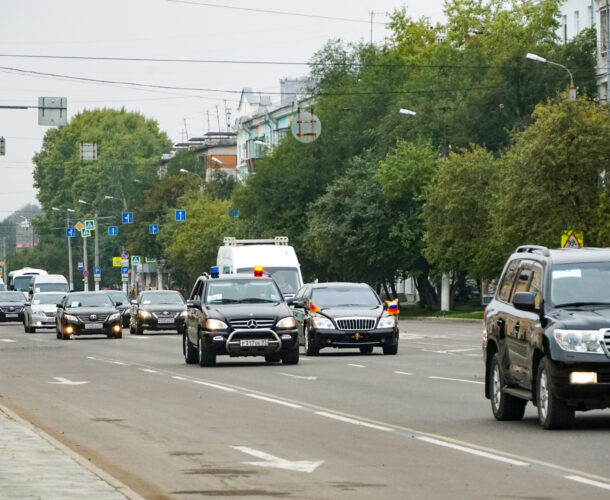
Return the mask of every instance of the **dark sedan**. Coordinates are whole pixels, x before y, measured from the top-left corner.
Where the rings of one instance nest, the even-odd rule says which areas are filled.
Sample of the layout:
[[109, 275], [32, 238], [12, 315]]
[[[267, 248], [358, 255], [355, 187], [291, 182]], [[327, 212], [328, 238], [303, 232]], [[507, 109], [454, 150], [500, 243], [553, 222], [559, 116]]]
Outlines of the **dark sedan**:
[[4, 291], [0, 293], [0, 322], [23, 322], [24, 314], [24, 309], [26, 298], [22, 292], [14, 291]]
[[56, 325], [57, 338], [67, 340], [73, 336], [88, 335], [105, 335], [109, 338], [122, 338], [121, 315], [116, 309], [115, 304], [105, 292], [77, 292], [67, 294], [62, 302], [57, 305], [57, 318]]
[[121, 314], [122, 327], [128, 327], [130, 322], [131, 310], [131, 305], [129, 300], [126, 294], [119, 290], [107, 290], [106, 292], [110, 297], [115, 304], [116, 308]]
[[145, 330], [163, 331], [174, 330], [181, 334], [183, 333], [187, 308], [186, 303], [181, 294], [177, 291], [163, 290], [142, 291], [138, 296], [137, 299], [132, 301], [130, 324], [130, 334], [142, 335]]
[[362, 283], [317, 283], [304, 285], [298, 292], [294, 299], [288, 300], [292, 305], [297, 325], [300, 345], [304, 345], [306, 354], [310, 356], [315, 355], [324, 347], [344, 348], [358, 348], [362, 354], [370, 354], [375, 346], [381, 347], [384, 354], [397, 354], [398, 347], [399, 331], [396, 317], [389, 314], [377, 294], [369, 285]]

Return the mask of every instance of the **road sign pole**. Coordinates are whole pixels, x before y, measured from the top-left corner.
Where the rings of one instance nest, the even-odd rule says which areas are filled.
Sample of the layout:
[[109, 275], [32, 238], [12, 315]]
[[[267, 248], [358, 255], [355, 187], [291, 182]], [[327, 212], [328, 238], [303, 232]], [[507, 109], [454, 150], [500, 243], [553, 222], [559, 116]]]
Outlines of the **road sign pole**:
[[[99, 268], [99, 243], [98, 232], [99, 234], [98, 227], [98, 215], [97, 210], [94, 215], [95, 227], [95, 233], [94, 237], [95, 239], [94, 243], [95, 247], [94, 256], [94, 266]], [[99, 291], [100, 287], [100, 275], [94, 275], [94, 283], [95, 291]]]
[[[87, 253], [87, 238], [83, 237], [83, 254], [84, 270], [88, 272]], [[88, 276], [83, 275], [84, 291], [89, 291], [89, 283]]]
[[[69, 276], [69, 287], [71, 291], [74, 290], [73, 270], [72, 261], [72, 255], [71, 242], [72, 238], [68, 237], [68, 254]], [[67, 218], [67, 225], [69, 229], [70, 227], [70, 220], [71, 219]]]

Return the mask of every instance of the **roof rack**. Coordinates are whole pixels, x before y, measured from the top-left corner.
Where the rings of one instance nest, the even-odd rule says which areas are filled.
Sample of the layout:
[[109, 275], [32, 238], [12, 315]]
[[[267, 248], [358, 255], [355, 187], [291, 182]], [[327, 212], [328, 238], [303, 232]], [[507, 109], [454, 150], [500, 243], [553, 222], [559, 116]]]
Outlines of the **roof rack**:
[[288, 237], [282, 236], [277, 236], [273, 239], [237, 239], [234, 237], [224, 237], [224, 245], [227, 246], [250, 245], [271, 244], [284, 246], [288, 245]]
[[541, 254], [546, 257], [550, 256], [550, 252], [548, 248], [544, 246], [536, 245], [523, 245], [516, 248], [516, 253], [537, 253]]

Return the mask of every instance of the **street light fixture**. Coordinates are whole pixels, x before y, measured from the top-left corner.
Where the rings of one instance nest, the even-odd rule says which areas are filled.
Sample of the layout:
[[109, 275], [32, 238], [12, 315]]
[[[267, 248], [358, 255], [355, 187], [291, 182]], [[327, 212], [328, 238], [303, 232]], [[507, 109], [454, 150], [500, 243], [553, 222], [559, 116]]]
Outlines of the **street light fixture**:
[[213, 156], [212, 155], [211, 160], [220, 165], [223, 165], [223, 162], [217, 158]]
[[526, 59], [536, 62], [554, 65], [562, 68], [566, 70], [570, 77], [569, 97], [572, 101], [576, 99], [576, 91], [573, 80], [573, 76], [571, 72], [567, 67], [563, 65], [546, 59], [542, 57], [532, 53], [526, 53]]
[[[183, 168], [179, 169], [179, 172], [196, 176], [197, 177], [203, 182], [205, 183], [205, 179], [199, 175], [195, 173], [190, 171]], [[204, 191], [204, 187], [203, 183], [200, 187], [199, 191], [202, 192]]]
[[401, 108], [399, 111], [400, 114], [405, 115], [415, 116], [416, 114], [416, 112], [414, 111], [408, 110], [410, 109]]
[[82, 204], [89, 205], [89, 203], [83, 200], [79, 199], [78, 202]]
[[254, 140], [254, 143], [268, 148], [272, 147], [267, 143], [263, 141], [259, 140]]

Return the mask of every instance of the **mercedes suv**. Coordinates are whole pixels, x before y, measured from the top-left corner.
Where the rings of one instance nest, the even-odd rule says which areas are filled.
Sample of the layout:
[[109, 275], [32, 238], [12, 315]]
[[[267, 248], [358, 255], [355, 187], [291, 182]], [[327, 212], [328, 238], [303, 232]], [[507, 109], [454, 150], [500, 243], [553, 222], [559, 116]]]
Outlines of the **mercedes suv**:
[[572, 425], [576, 411], [609, 408], [610, 402], [610, 249], [585, 248], [581, 249], [550, 249], [539, 246], [521, 246], [510, 257], [504, 268], [495, 296], [488, 305], [485, 312], [483, 349], [486, 373], [485, 382], [485, 396], [490, 399], [493, 414], [497, 420], [517, 420], [523, 417], [526, 404], [530, 400], [537, 408], [539, 424], [545, 429], [568, 428]]

